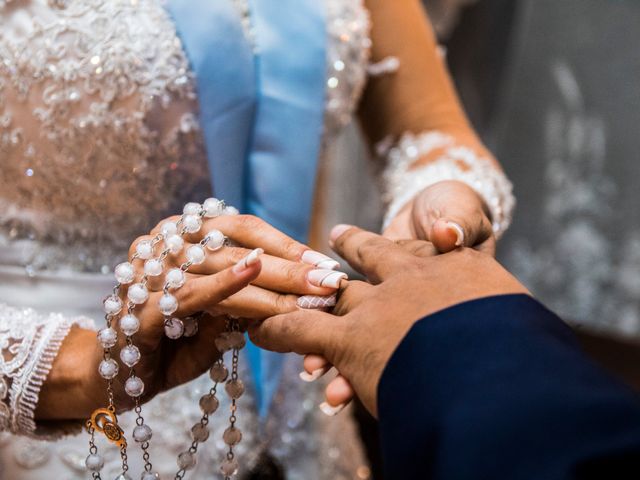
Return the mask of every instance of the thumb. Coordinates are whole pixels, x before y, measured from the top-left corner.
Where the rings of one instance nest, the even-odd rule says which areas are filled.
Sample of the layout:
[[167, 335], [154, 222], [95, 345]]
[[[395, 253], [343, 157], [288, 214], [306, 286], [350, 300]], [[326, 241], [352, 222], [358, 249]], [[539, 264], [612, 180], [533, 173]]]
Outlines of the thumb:
[[451, 251], [459, 247], [472, 247], [491, 251], [495, 245], [492, 225], [485, 210], [483, 201], [477, 193], [467, 185], [454, 181], [437, 184], [423, 193], [423, 197], [416, 203], [413, 212], [413, 219], [417, 232], [423, 232], [425, 239], [431, 241], [439, 252], [444, 253]]

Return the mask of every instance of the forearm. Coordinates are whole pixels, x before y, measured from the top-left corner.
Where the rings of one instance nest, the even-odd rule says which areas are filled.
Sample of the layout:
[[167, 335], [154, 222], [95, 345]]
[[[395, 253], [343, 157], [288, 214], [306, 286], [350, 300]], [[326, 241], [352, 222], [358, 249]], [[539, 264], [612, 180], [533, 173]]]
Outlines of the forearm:
[[[430, 131], [438, 131], [455, 138], [456, 143], [474, 149], [478, 155], [488, 158], [497, 165], [492, 155], [480, 141], [464, 113], [442, 56], [439, 51], [429, 20], [420, 2], [416, 0], [402, 0], [395, 2], [380, 0], [366, 0], [372, 19], [372, 44], [371, 61], [375, 63], [390, 56], [398, 57], [400, 67], [393, 73], [370, 78], [359, 111], [364, 131], [372, 145], [386, 138], [398, 138], [407, 132], [417, 134]], [[442, 149], [436, 149], [417, 160], [417, 164], [424, 164], [437, 158], [442, 153]]]
[[570, 331], [559, 319], [525, 295], [488, 298], [460, 305], [423, 319], [407, 336], [388, 364], [379, 386], [379, 408], [386, 465], [391, 478], [569, 478], [586, 468], [606, 465], [614, 473], [634, 460], [636, 469], [640, 458], [640, 403], [634, 395], [602, 373], [583, 356]]

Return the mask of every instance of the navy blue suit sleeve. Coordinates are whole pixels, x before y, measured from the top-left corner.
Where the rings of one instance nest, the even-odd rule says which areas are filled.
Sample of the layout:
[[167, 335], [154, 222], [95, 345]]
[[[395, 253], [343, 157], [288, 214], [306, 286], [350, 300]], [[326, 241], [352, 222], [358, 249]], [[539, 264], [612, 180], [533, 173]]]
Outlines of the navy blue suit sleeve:
[[507, 295], [471, 301], [426, 317], [415, 324], [394, 353], [384, 371], [378, 390], [378, 405], [386, 479], [430, 479], [439, 480], [476, 479], [506, 480], [587, 479], [640, 479], [640, 402], [634, 393], [605, 374], [582, 353], [569, 328], [554, 314], [527, 295]]

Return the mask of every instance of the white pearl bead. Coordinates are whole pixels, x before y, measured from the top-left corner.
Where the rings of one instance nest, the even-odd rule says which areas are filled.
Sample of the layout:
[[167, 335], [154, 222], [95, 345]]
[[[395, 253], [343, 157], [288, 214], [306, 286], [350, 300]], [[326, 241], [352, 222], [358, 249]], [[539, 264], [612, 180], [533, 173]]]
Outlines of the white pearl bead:
[[233, 215], [238, 215], [239, 213], [238, 209], [232, 206], [226, 206], [223, 211], [223, 214], [232, 216]]
[[144, 259], [149, 259], [153, 254], [153, 248], [151, 240], [141, 240], [136, 246], [136, 252], [139, 258]]
[[99, 365], [99, 373], [103, 378], [107, 379], [111, 379], [115, 377], [118, 373], [119, 368], [116, 361], [112, 359], [102, 360]]
[[197, 265], [203, 263], [205, 258], [205, 250], [200, 244], [196, 244], [191, 246], [187, 249], [186, 254], [187, 260], [193, 264]]
[[159, 473], [153, 471], [149, 472], [144, 471], [141, 475], [141, 480], [158, 480], [161, 478], [160, 477]]
[[132, 480], [132, 478], [129, 474], [125, 472], [126, 473], [122, 473], [115, 478], [115, 480]]
[[178, 302], [175, 296], [171, 294], [167, 293], [163, 294], [158, 302], [158, 306], [161, 313], [166, 316], [173, 314], [177, 310], [178, 306]]
[[201, 207], [201, 205], [197, 203], [193, 202], [190, 202], [185, 205], [183, 209], [183, 213], [186, 215], [195, 215], [199, 214]]
[[148, 425], [144, 424], [143, 425], [139, 425], [134, 428], [133, 433], [134, 440], [138, 443], [143, 443], [149, 441], [152, 437], [152, 429]]
[[135, 276], [135, 270], [133, 266], [130, 262], [124, 262], [117, 265], [114, 271], [116, 279], [119, 283], [125, 285], [130, 283], [134, 280]]
[[93, 472], [98, 472], [103, 468], [104, 464], [104, 459], [101, 455], [97, 454], [91, 454], [86, 457], [85, 464], [87, 469]]
[[103, 304], [104, 312], [110, 315], [115, 315], [121, 311], [123, 305], [121, 299], [115, 295], [111, 295], [104, 300]]
[[127, 314], [122, 317], [119, 322], [120, 328], [125, 335], [130, 336], [135, 334], [139, 329], [140, 325], [140, 321], [135, 315], [131, 314]]
[[102, 328], [97, 334], [98, 341], [99, 341], [103, 348], [110, 348], [114, 346], [117, 342], [117, 332], [112, 328]]
[[207, 239], [206, 247], [210, 250], [213, 251], [219, 250], [224, 245], [225, 239], [225, 235], [219, 230], [215, 229], [208, 232], [205, 238]]
[[205, 216], [210, 218], [215, 217], [221, 215], [224, 207], [224, 203], [222, 201], [215, 198], [209, 198], [203, 202], [203, 207], [205, 211]]
[[120, 352], [120, 358], [124, 364], [128, 366], [128, 367], [132, 367], [138, 363], [141, 357], [140, 351], [136, 346], [132, 345], [128, 345], [123, 348]]
[[192, 337], [196, 335], [198, 331], [199, 327], [198, 323], [196, 319], [192, 317], [187, 317], [183, 320], [184, 328], [184, 337]]
[[161, 261], [157, 259], [150, 259], [145, 262], [144, 267], [144, 273], [148, 276], [158, 276], [162, 273], [163, 265]]
[[179, 253], [182, 249], [184, 245], [184, 241], [182, 237], [176, 234], [174, 234], [165, 239], [165, 246], [169, 249], [170, 253], [175, 254]]
[[165, 280], [170, 288], [179, 288], [183, 286], [186, 280], [186, 277], [183, 271], [179, 268], [173, 268], [166, 273]]
[[183, 336], [184, 328], [183, 322], [177, 318], [172, 318], [166, 321], [164, 326], [165, 334], [168, 338], [173, 339], [177, 339]]
[[197, 215], [185, 215], [183, 218], [183, 224], [184, 228], [187, 233], [195, 233], [199, 231], [201, 227], [202, 223], [202, 219]]
[[127, 293], [129, 300], [135, 304], [140, 304], [144, 303], [148, 299], [149, 295], [148, 289], [141, 283], [137, 283], [130, 286]]
[[177, 464], [178, 462], [178, 467], [182, 469], [189, 470], [196, 465], [196, 459], [195, 454], [188, 451], [183, 451], [185, 452], [180, 453], [178, 457]]
[[237, 473], [238, 469], [238, 462], [234, 459], [225, 459], [221, 464], [220, 471], [224, 477], [232, 477]]
[[125, 390], [128, 395], [132, 397], [139, 397], [144, 391], [144, 383], [139, 377], [133, 376], [127, 379], [125, 383]]
[[165, 221], [161, 226], [161, 233], [164, 238], [167, 238], [177, 233], [178, 229], [176, 223], [172, 221]]
[[200, 442], [205, 442], [209, 437], [209, 429], [204, 425], [200, 423], [196, 423], [191, 430], [191, 436], [193, 441]]

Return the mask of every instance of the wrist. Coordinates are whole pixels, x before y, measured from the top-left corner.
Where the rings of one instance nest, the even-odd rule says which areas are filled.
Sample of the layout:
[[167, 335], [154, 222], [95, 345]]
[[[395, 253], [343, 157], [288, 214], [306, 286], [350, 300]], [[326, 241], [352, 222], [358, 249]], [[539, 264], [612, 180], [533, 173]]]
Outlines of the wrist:
[[102, 400], [98, 388], [93, 388], [100, 385], [97, 368], [100, 358], [101, 352], [95, 339], [95, 332], [75, 326], [71, 329], [63, 342], [40, 392], [38, 403], [35, 413], [36, 420], [40, 421], [49, 420], [65, 420], [85, 418]]

